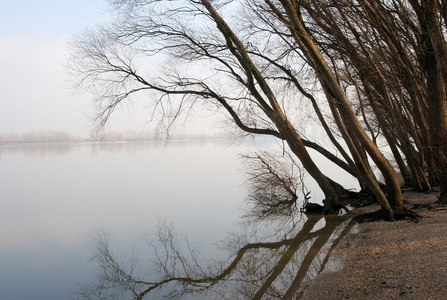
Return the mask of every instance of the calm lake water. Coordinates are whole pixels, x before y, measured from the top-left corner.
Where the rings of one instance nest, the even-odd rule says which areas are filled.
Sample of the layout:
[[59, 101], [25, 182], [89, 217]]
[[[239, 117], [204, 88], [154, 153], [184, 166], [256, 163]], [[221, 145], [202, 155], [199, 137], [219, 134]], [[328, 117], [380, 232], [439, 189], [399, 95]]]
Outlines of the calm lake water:
[[[0, 147], [0, 299], [5, 300], [33, 299], [60, 300], [75, 298], [81, 284], [96, 281], [96, 264], [88, 263], [93, 253], [92, 240], [101, 232], [106, 232], [115, 252], [127, 252], [153, 232], [160, 219], [167, 219], [201, 247], [203, 253], [212, 253], [216, 247], [215, 243], [224, 240], [231, 231], [238, 230], [246, 193], [245, 178], [238, 154], [254, 148], [249, 142], [237, 146], [221, 141], [206, 141], [202, 142], [173, 142], [163, 148], [149, 142], [141, 143], [51, 145], [9, 146]], [[321, 198], [316, 190], [313, 199]]]
[[126, 248], [153, 231], [159, 217], [175, 221], [175, 225], [194, 239], [205, 245], [218, 241], [234, 226], [240, 214], [238, 210], [245, 195], [243, 174], [236, 154], [243, 149], [222, 142], [173, 142], [164, 148], [149, 143], [95, 144], [63, 145], [37, 145], [0, 148], [0, 298], [4, 300], [33, 299], [71, 299], [78, 288], [78, 284], [95, 279], [94, 265], [88, 263], [92, 253], [92, 240], [98, 232], [104, 230], [116, 243], [115, 247]]

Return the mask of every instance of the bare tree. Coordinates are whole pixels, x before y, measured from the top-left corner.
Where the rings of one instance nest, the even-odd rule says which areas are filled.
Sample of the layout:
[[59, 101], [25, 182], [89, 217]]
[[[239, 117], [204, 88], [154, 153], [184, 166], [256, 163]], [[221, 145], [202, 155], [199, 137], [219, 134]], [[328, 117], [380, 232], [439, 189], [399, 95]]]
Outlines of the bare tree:
[[[264, 70], [257, 65], [246, 49], [255, 47], [249, 43], [242, 42], [217, 11], [226, 7], [219, 4], [215, 7], [208, 1], [191, 1], [184, 3], [149, 1], [128, 2], [120, 1], [116, 8], [120, 9], [123, 17], [114, 27], [103, 27], [95, 32], [86, 34], [74, 44], [74, 52], [72, 68], [81, 76], [80, 84], [100, 87], [100, 95], [98, 99], [99, 111], [97, 118], [99, 126], [103, 126], [115, 109], [121, 102], [138, 93], [153, 92], [156, 96], [155, 106], [162, 114], [162, 127], [169, 128], [172, 123], [198, 103], [213, 109], [224, 109], [236, 125], [247, 133], [272, 135], [286, 141], [294, 154], [298, 156], [304, 167], [319, 184], [326, 196], [326, 212], [334, 212], [332, 205], [338, 203], [338, 197], [330, 183], [310, 157], [303, 140], [289, 120], [279, 99], [280, 93], [274, 89]], [[139, 68], [137, 61], [140, 57], [154, 57], [158, 55], [166, 55], [177, 64], [176, 68], [165, 67], [167, 73], [156, 73], [146, 76]], [[190, 71], [200, 66], [200, 73]]]
[[[438, 171], [425, 173], [426, 165], [435, 170], [433, 152], [443, 162], [444, 129], [431, 134], [435, 127], [444, 128], [445, 94], [441, 84], [444, 56], [443, 22], [438, 22], [443, 6], [434, 2], [378, 1], [281, 0], [251, 1], [112, 1], [119, 17], [115, 23], [86, 33], [75, 41], [71, 67], [79, 76], [79, 85], [98, 90], [98, 126], [102, 127], [119, 104], [139, 95], [154, 99], [152, 118], [159, 116], [159, 128], [169, 131], [174, 122], [187, 119], [190, 112], [198, 106], [225, 113], [229, 120], [245, 133], [271, 135], [284, 141], [309, 175], [315, 179], [325, 195], [325, 212], [334, 213], [341, 202], [334, 183], [323, 174], [308, 152], [308, 148], [315, 149], [359, 180], [360, 186], [372, 193], [379, 202], [385, 218], [393, 220], [393, 211], [402, 209], [400, 183], [396, 171], [379, 148], [378, 141], [387, 143], [407, 183], [426, 191], [431, 189], [429, 179], [438, 176], [443, 179], [444, 166]], [[314, 141], [307, 139], [303, 129], [310, 113], [340, 156], [335, 155]], [[386, 191], [380, 185], [371, 165], [376, 165], [385, 181]], [[432, 112], [437, 106], [439, 115], [429, 118], [428, 103]], [[431, 40], [431, 51], [421, 42], [424, 37]], [[427, 101], [429, 93], [435, 93], [438, 100]], [[427, 15], [433, 15], [436, 22], [426, 23]], [[429, 53], [436, 53], [433, 64], [429, 64]], [[164, 64], [162, 70], [154, 67], [161, 59]], [[431, 82], [439, 82], [432, 89], [425, 85]], [[245, 18], [230, 17], [236, 11]], [[429, 68], [438, 68], [439, 73], [429, 72]], [[426, 74], [439, 76], [430, 81]], [[437, 120], [428, 125], [427, 119]]]

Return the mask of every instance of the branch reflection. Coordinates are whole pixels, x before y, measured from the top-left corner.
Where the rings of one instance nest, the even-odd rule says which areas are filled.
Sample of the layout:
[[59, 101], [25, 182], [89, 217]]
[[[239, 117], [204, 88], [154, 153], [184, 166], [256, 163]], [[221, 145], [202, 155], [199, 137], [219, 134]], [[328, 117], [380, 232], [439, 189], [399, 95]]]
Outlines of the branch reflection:
[[281, 240], [264, 242], [265, 236], [260, 237], [255, 234], [233, 236], [226, 242], [229, 255], [227, 259], [205, 262], [187, 239], [180, 240], [176, 235], [173, 227], [165, 223], [158, 227], [156, 242], [150, 242], [154, 253], [154, 267], [150, 275], [137, 271], [139, 264], [135, 256], [123, 265], [110, 251], [107, 236], [103, 235], [97, 240], [95, 260], [99, 264], [101, 274], [98, 284], [83, 289], [82, 294], [83, 299], [104, 299], [104, 297], [143, 299], [169, 298], [176, 299], [196, 299], [298, 299], [308, 283], [325, 269], [333, 249], [354, 225], [348, 216], [308, 215], [298, 222], [293, 224], [286, 230], [282, 222], [281, 232], [269, 236], [283, 236]]

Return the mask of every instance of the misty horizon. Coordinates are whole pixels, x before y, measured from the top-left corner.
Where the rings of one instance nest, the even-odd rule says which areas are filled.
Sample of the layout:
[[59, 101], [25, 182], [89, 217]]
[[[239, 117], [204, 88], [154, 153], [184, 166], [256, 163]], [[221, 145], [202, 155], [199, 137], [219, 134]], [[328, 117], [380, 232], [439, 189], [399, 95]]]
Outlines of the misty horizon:
[[130, 141], [153, 141], [168, 140], [172, 141], [177, 140], [197, 140], [220, 139], [224, 139], [229, 138], [223, 133], [215, 133], [211, 134], [207, 133], [175, 133], [169, 136], [169, 138], [161, 138], [151, 132], [134, 130], [116, 131], [107, 131], [96, 136], [83, 137], [66, 131], [50, 130], [30, 130], [22, 133], [16, 133], [0, 134], [0, 144], [29, 143], [59, 143], [82, 142], [107, 142]]

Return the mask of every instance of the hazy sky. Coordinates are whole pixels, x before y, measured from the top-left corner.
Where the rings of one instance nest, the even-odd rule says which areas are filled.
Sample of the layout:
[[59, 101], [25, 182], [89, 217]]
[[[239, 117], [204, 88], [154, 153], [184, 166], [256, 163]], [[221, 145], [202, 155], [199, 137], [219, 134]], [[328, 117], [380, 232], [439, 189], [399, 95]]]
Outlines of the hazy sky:
[[82, 29], [105, 20], [108, 16], [107, 12], [108, 6], [106, 0], [22, 0], [18, 1], [0, 0], [0, 134], [13, 133], [20, 133], [30, 130], [62, 130], [85, 136], [89, 131], [89, 122], [85, 115], [91, 107], [91, 96], [86, 94], [78, 95], [70, 88], [69, 77], [62, 64], [69, 50], [68, 43], [72, 35]]
[[[0, 0], [0, 134], [15, 133], [19, 134], [32, 130], [61, 130], [88, 138], [91, 127], [88, 116], [92, 116], [93, 96], [87, 93], [81, 94], [72, 88], [73, 84], [64, 64], [70, 53], [69, 43], [73, 36], [85, 29], [107, 21], [112, 15], [107, 0], [24, 0], [18, 1]], [[106, 129], [121, 131], [129, 129], [150, 131], [154, 129], [147, 122], [151, 112], [145, 109], [142, 103], [133, 103], [115, 111]], [[209, 130], [212, 119], [206, 113], [196, 119], [201, 121], [190, 122], [186, 131], [192, 133], [202, 133]]]

